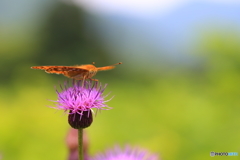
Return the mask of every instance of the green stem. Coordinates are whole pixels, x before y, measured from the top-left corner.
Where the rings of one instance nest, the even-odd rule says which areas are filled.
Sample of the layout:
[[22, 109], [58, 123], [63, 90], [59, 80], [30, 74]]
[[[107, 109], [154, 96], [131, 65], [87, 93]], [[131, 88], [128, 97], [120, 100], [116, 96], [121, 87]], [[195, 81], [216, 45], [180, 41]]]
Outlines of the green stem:
[[81, 128], [79, 129], [78, 130], [78, 152], [79, 160], [83, 160], [83, 156], [84, 158], [83, 153], [83, 129]]

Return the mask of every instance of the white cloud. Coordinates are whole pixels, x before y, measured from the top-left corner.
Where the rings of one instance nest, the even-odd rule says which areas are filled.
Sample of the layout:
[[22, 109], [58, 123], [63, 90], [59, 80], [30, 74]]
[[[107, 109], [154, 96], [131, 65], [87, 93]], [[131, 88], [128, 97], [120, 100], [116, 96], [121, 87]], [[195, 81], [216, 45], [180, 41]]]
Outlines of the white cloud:
[[164, 12], [181, 4], [188, 0], [72, 0], [79, 4], [83, 6], [92, 12], [100, 12], [117, 13], [122, 12], [120, 13], [141, 15], [146, 14], [153, 14], [157, 12]]
[[[161, 13], [163, 14], [172, 10], [173, 10], [178, 7], [185, 4], [197, 0], [72, 0], [75, 2], [80, 5], [84, 7], [91, 12], [99, 13], [103, 12], [108, 13], [118, 13], [131, 15], [140, 16], [152, 15], [156, 13]], [[198, 0], [199, 2], [202, 1], [208, 2], [223, 3], [236, 4], [236, 3], [240, 4], [240, 0]]]

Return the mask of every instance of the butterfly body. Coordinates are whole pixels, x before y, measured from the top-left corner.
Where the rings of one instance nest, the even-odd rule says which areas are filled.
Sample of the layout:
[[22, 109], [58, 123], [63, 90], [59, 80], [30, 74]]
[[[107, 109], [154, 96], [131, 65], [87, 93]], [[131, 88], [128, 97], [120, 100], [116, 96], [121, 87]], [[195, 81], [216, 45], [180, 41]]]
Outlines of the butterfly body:
[[[92, 64], [81, 65], [73, 66], [34, 66], [30, 68], [35, 69], [45, 70], [45, 72], [49, 73], [62, 74], [67, 77], [70, 78], [78, 80], [90, 79], [99, 71], [108, 70], [115, 68], [115, 65], [121, 64], [121, 62], [110, 66], [100, 67], [96, 67]], [[91, 79], [93, 80], [95, 80], [96, 79]]]

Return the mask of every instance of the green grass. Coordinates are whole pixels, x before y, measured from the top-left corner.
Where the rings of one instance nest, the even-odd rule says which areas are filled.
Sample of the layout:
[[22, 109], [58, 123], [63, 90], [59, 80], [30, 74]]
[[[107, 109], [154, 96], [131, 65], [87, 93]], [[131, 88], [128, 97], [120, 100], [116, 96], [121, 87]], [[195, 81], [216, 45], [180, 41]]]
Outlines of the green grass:
[[[159, 153], [164, 160], [187, 159], [193, 159], [198, 160], [211, 158], [209, 155], [210, 151], [225, 152], [239, 152], [240, 130], [239, 102], [238, 98], [240, 95], [239, 85], [237, 83], [225, 85], [230, 79], [214, 79], [214, 85], [207, 81], [197, 83], [197, 81], [184, 77], [168, 77], [156, 78], [144, 84], [136, 82], [131, 82], [109, 81], [106, 93], [110, 91], [116, 96], [107, 104], [114, 109], [107, 111], [103, 111], [96, 116], [92, 125], [86, 129], [90, 140], [90, 154], [94, 154], [117, 144], [123, 145], [127, 144], [140, 146], [149, 149], [150, 151]], [[58, 83], [43, 78], [31, 82], [31, 84], [25, 83], [16, 83], [11, 86], [2, 86], [0, 98], [0, 119], [1, 123], [0, 142], [0, 152], [5, 160], [39, 160], [66, 159], [68, 151], [65, 145], [65, 137], [69, 127], [67, 121], [67, 117], [62, 111], [58, 111], [47, 107], [53, 105], [47, 99], [56, 99], [54, 87]]]

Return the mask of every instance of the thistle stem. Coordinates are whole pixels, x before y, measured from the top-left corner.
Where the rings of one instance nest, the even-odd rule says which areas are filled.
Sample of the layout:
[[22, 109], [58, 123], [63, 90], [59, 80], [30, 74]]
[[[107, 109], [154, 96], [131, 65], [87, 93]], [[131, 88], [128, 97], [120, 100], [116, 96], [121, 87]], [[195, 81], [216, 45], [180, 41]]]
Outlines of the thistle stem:
[[79, 160], [83, 160], [84, 159], [83, 156], [84, 158], [83, 153], [83, 128], [79, 128], [78, 131], [78, 152]]

